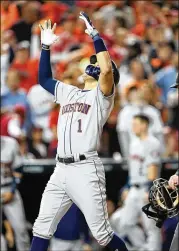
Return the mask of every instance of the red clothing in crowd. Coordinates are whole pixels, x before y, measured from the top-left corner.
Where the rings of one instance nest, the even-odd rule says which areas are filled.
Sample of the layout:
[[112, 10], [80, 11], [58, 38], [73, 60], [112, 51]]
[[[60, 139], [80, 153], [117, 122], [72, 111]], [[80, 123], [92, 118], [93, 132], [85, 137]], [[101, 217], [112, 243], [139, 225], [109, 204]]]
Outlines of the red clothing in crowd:
[[33, 60], [29, 59], [28, 61], [22, 64], [18, 62], [14, 61], [12, 62], [11, 67], [18, 70], [20, 73], [21, 79], [20, 84], [20, 88], [24, 89], [25, 92], [28, 92], [32, 86], [38, 83], [38, 60], [36, 59]]
[[[15, 114], [6, 114], [2, 116], [0, 120], [1, 126], [0, 125], [1, 130], [0, 134], [3, 136], [15, 137], [16, 136], [12, 135], [11, 134], [9, 131], [9, 125], [10, 121], [14, 120], [18, 120], [19, 122], [19, 124], [21, 124], [21, 120], [19, 115]], [[20, 130], [21, 130], [20, 126], [19, 129]]]

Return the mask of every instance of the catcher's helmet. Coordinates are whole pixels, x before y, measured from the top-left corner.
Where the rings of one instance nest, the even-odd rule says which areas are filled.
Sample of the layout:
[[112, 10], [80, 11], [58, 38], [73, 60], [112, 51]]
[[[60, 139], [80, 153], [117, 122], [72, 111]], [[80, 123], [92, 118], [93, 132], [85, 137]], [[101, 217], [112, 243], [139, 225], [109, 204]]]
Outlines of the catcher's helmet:
[[[96, 55], [92, 55], [90, 58], [90, 65], [87, 66], [85, 70], [85, 73], [90, 76], [91, 76], [95, 79], [97, 80], [99, 79], [100, 71], [100, 67], [98, 66], [93, 66], [97, 63], [97, 59]], [[116, 65], [112, 59], [111, 61], [112, 65], [113, 75], [115, 85], [117, 85], [119, 83], [120, 75]]]
[[[156, 226], [161, 227], [163, 223], [166, 218], [171, 218], [177, 215], [179, 210], [179, 195], [178, 188], [174, 189], [170, 189], [169, 185], [167, 180], [160, 178], [161, 179], [156, 179], [153, 183], [153, 185], [150, 190], [149, 195], [149, 201], [150, 203], [146, 205], [142, 208], [143, 212], [150, 218], [154, 219], [157, 222]], [[151, 207], [151, 212], [150, 210]]]
[[169, 185], [167, 180], [160, 178], [161, 179], [156, 179], [153, 183], [153, 185], [150, 190], [149, 197], [149, 202], [151, 203], [151, 207], [155, 210], [158, 210], [162, 212], [168, 216], [169, 217], [174, 217], [178, 212], [178, 208], [179, 198], [178, 189], [170, 189]]
[[177, 74], [176, 82], [169, 87], [171, 88], [175, 88], [179, 87], [179, 74]]

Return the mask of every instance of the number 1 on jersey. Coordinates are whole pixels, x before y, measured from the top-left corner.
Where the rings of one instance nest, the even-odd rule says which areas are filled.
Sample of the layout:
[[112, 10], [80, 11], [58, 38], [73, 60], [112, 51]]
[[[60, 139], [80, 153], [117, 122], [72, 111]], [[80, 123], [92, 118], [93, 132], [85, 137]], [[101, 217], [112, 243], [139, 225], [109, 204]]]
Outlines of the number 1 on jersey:
[[81, 119], [79, 119], [78, 122], [78, 131], [76, 132], [82, 133], [82, 129], [81, 126], [82, 122], [81, 124]]

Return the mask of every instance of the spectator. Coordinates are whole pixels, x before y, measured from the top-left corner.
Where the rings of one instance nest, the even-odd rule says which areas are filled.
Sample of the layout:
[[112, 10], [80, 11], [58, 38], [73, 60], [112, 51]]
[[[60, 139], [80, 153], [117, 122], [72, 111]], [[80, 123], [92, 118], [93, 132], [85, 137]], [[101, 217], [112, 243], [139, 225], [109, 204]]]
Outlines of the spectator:
[[11, 30], [13, 30], [15, 34], [16, 38], [18, 42], [25, 41], [25, 40], [30, 42], [31, 40], [31, 31], [33, 23], [37, 21], [39, 19], [40, 15], [39, 11], [40, 9], [40, 3], [36, 1], [30, 1], [32, 2], [26, 1], [22, 6], [22, 10], [21, 8], [22, 13], [22, 17], [19, 21], [12, 25]]
[[43, 140], [48, 143], [49, 142], [50, 142], [52, 138], [52, 134], [49, 128], [49, 121], [48, 116], [49, 118], [49, 113], [51, 110], [53, 102], [53, 96], [45, 90], [39, 85], [34, 85], [29, 91], [27, 97], [27, 98], [30, 108], [32, 116], [32, 121], [35, 127], [39, 127], [43, 128]]
[[178, 61], [178, 53], [173, 53], [171, 48], [169, 45], [165, 44], [166, 45], [160, 45], [162, 46], [158, 49], [159, 57], [163, 65], [159, 71], [158, 70], [154, 76], [154, 81], [156, 81], [157, 86], [160, 88], [161, 92], [161, 100], [164, 106], [165, 105], [166, 107], [167, 103], [167, 97], [169, 90], [170, 92], [170, 87], [171, 83], [174, 83], [176, 78], [177, 73]]
[[6, 85], [6, 79], [8, 70], [11, 62], [12, 62], [14, 55], [13, 48], [17, 47], [16, 46], [16, 40], [14, 35], [12, 31], [9, 30], [7, 31], [2, 32], [1, 39], [1, 95], [5, 95], [3, 94], [7, 93], [8, 89]]
[[119, 112], [117, 124], [117, 129], [120, 145], [123, 155], [127, 157], [128, 155], [128, 151], [130, 143], [130, 141], [134, 136], [132, 133], [131, 126], [132, 118], [136, 115], [140, 113], [142, 113], [150, 118], [151, 121], [149, 129], [149, 132], [158, 138], [163, 146], [164, 146], [163, 134], [163, 124], [160, 113], [159, 112], [154, 106], [150, 105], [150, 101], [151, 101], [148, 97], [154, 98], [153, 97], [153, 92], [152, 88], [146, 88], [144, 85], [144, 88], [139, 89], [138, 90], [136, 86], [134, 87], [129, 88], [128, 93], [128, 98], [129, 104], [127, 105]]
[[19, 14], [18, 9], [15, 2], [13, 3], [10, 1], [1, 1], [1, 29], [2, 31], [7, 30], [14, 24], [18, 21], [19, 17]]
[[60, 35], [58, 42], [53, 45], [52, 50], [53, 54], [55, 52], [64, 52], [69, 50], [70, 48], [71, 47], [79, 43], [79, 39], [76, 35], [75, 37], [75, 31], [76, 19], [75, 15], [71, 14], [66, 14], [61, 21], [61, 26], [58, 26], [56, 32], [59, 37]]
[[129, 89], [132, 87], [136, 87], [137, 89], [141, 87], [144, 83], [147, 83], [146, 75], [144, 67], [141, 61], [136, 59], [133, 59], [130, 64], [129, 67], [132, 79], [128, 82], [126, 82], [123, 90], [120, 91], [122, 91], [121, 95], [122, 95], [124, 100], [125, 100]]
[[22, 160], [23, 164], [27, 159], [35, 159], [35, 156], [31, 153], [29, 151], [27, 140], [25, 137], [24, 139], [22, 139], [19, 143], [19, 147], [20, 153]]
[[128, 33], [128, 30], [124, 28], [118, 28], [116, 32], [115, 40], [114, 40], [115, 42], [112, 48], [119, 56], [121, 60], [127, 59], [126, 58], [128, 54], [128, 51], [126, 47], [126, 41]]
[[18, 70], [20, 75], [20, 88], [24, 90], [27, 93], [31, 87], [37, 83], [38, 79], [37, 80], [38, 74], [38, 60], [36, 59], [31, 59], [30, 56], [30, 45], [28, 41], [21, 41], [17, 46], [16, 52], [15, 53], [15, 57], [11, 65], [11, 67]]
[[60, 19], [63, 15], [64, 13], [68, 11], [68, 8], [67, 3], [60, 3], [60, 5], [58, 1], [45, 1], [45, 2], [41, 7], [42, 18], [43, 17], [45, 17], [47, 19], [52, 19], [50, 20], [54, 23], [56, 23], [54, 22], [59, 23]]
[[125, 24], [127, 28], [131, 28], [134, 24], [135, 22], [135, 18], [133, 9], [129, 6], [126, 5], [124, 0], [120, 0], [122, 1], [110, 1], [110, 6], [109, 4], [105, 6], [100, 9], [100, 12], [104, 15], [105, 19], [109, 21], [112, 18], [118, 13], [118, 15], [121, 14], [121, 15], [125, 21]]
[[110, 48], [112, 45], [114, 41], [113, 42], [113, 37], [109, 34], [107, 34], [105, 27], [106, 27], [105, 16], [99, 11], [100, 12], [95, 12], [93, 15], [93, 19], [94, 25], [99, 32], [101, 36], [104, 40], [107, 47]]
[[3, 97], [2, 95], [1, 102], [2, 112], [8, 111], [12, 111], [13, 107], [16, 105], [21, 105], [25, 108], [26, 112], [26, 117], [24, 126], [26, 131], [27, 131], [30, 129], [31, 123], [31, 114], [29, 106], [26, 95], [19, 87], [20, 87], [20, 76], [18, 71], [14, 69], [9, 69], [7, 76], [7, 85], [9, 89], [7, 93]]
[[29, 139], [29, 143], [28, 148], [30, 153], [32, 153], [34, 157], [38, 159], [42, 158], [46, 158], [47, 156], [47, 147], [45, 143], [44, 143], [42, 138], [43, 132], [43, 128], [37, 127], [33, 127], [31, 131], [31, 139]]
[[23, 129], [25, 121], [25, 116], [26, 112], [25, 107], [24, 107], [20, 105], [15, 105], [15, 106], [12, 113], [5, 113], [5, 114], [1, 116], [1, 135], [4, 136], [8, 136], [16, 138], [18, 140], [20, 140], [24, 138], [26, 134], [25, 130]]
[[179, 24], [177, 24], [173, 26], [174, 40], [175, 50], [178, 51], [179, 49]]

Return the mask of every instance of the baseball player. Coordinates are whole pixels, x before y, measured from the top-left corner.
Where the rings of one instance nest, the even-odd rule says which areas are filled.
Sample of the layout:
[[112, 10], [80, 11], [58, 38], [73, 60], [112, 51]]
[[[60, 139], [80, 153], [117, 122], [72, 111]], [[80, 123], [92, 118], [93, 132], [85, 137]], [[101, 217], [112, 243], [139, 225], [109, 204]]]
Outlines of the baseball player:
[[158, 138], [162, 145], [164, 151], [163, 125], [163, 123], [159, 110], [153, 106], [146, 103], [146, 101], [142, 98], [141, 92], [143, 92], [142, 89], [137, 90], [134, 86], [130, 90], [130, 94], [133, 101], [123, 107], [118, 115], [117, 125], [117, 129], [119, 141], [121, 145], [121, 148], [123, 156], [127, 158], [129, 153], [129, 146], [132, 139], [132, 138], [136, 136], [132, 133], [132, 120], [134, 116], [140, 113], [144, 114], [148, 117], [151, 118], [151, 122], [149, 128], [149, 133], [154, 136]]
[[157, 178], [159, 173], [160, 155], [160, 144], [158, 140], [153, 136], [149, 134], [148, 130], [149, 126], [149, 119], [144, 115], [140, 114], [133, 117], [132, 129], [134, 133], [137, 137], [134, 137], [130, 145], [129, 154], [129, 183], [130, 187], [127, 198], [124, 202], [123, 209], [120, 213], [120, 228], [126, 233], [135, 231], [134, 229], [139, 220], [139, 217], [141, 217], [144, 229], [147, 235], [146, 242], [139, 246], [137, 250], [152, 251], [160, 251], [161, 241], [160, 231], [159, 231], [154, 222], [149, 220], [146, 215], [142, 214], [141, 208], [145, 203], [149, 189], [152, 184], [152, 181]]
[[[171, 244], [170, 251], [177, 251], [179, 246], [178, 238], [179, 232], [179, 223], [176, 228], [174, 236]], [[174, 175], [170, 177], [169, 182], [168, 182], [170, 187], [173, 189], [177, 186], [179, 186], [179, 168], [176, 173], [175, 175], [174, 173]], [[170, 87], [173, 88], [179, 88], [179, 73], [177, 76], [176, 83], [175, 83]]]
[[42, 198], [39, 214], [33, 227], [33, 233], [34, 237], [32, 242], [31, 251], [45, 251], [48, 247], [49, 240], [53, 235], [57, 227], [58, 223], [74, 202], [82, 212], [93, 235], [100, 245], [109, 247], [113, 250], [127, 251], [127, 249], [124, 242], [113, 232], [109, 223], [106, 203], [105, 174], [103, 165], [96, 151], [103, 127], [113, 107], [114, 101], [114, 92], [115, 86], [119, 81], [119, 73], [115, 64], [110, 58], [109, 54], [105, 45], [99, 34], [86, 14], [82, 11], [79, 16], [85, 23], [87, 28], [86, 31], [93, 39], [96, 55], [98, 65], [88, 65], [83, 76], [85, 85], [84, 90], [78, 88], [61, 82], [52, 78], [52, 74], [50, 64], [50, 47], [58, 38], [54, 33], [56, 25], [51, 28], [51, 20], [45, 21], [44, 25], [40, 26], [41, 30], [41, 37], [42, 49], [39, 68], [39, 82], [44, 88], [55, 96], [55, 102], [61, 106], [57, 129], [58, 137], [58, 146], [56, 158], [56, 167], [44, 191]]
[[15, 139], [5, 136], [1, 136], [1, 198], [3, 210], [6, 217], [12, 226], [13, 230], [14, 230], [16, 243], [17, 251], [25, 251], [29, 249], [29, 238], [26, 227], [26, 222], [23, 205], [21, 197], [16, 187], [16, 180], [15, 176], [16, 174], [16, 169], [20, 168], [22, 164], [20, 155], [19, 154], [19, 147], [17, 142]]
[[121, 217], [123, 217], [123, 212], [125, 209], [123, 206], [123, 204], [128, 195], [128, 191], [130, 187], [127, 182], [127, 184], [121, 189], [120, 190], [120, 198], [119, 203], [118, 201], [119, 206], [115, 212], [111, 215], [110, 220], [111, 225], [117, 234], [124, 239], [129, 250], [135, 250], [136, 247], [140, 247], [145, 241], [145, 235], [143, 230], [142, 227], [137, 224], [134, 226], [133, 227], [130, 232], [120, 226]]

